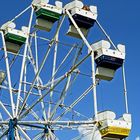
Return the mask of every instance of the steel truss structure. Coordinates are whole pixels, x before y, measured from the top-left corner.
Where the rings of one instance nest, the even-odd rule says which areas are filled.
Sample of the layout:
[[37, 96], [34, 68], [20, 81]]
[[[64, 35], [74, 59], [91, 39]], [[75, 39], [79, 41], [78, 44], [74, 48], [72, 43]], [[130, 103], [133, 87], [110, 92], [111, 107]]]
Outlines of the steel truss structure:
[[[3, 27], [0, 31], [2, 44], [1, 53], [1, 62], [3, 66], [3, 70], [5, 73], [4, 79], [0, 85], [1, 94], [0, 101], [1, 110], [0, 123], [0, 139], [3, 140], [7, 139], [10, 140], [19, 140], [23, 139], [32, 140], [30, 139], [37, 140], [43, 139], [50, 140], [56, 140], [57, 138], [56, 131], [68, 129], [75, 130], [86, 127], [87, 132], [77, 137], [73, 138], [73, 140], [77, 140], [81, 139], [90, 133], [94, 134], [100, 125], [98, 115], [96, 88], [99, 82], [96, 78], [96, 74], [95, 53], [86, 36], [85, 36], [70, 12], [66, 7], [62, 8], [63, 12], [60, 19], [55, 24], [53, 33], [53, 37], [43, 35], [46, 34], [35, 27], [35, 10], [33, 2], [32, 4], [8, 22], [10, 23], [14, 22], [26, 13], [30, 11], [30, 17], [27, 30], [27, 36], [24, 45], [18, 52], [15, 52], [8, 50]], [[75, 28], [81, 39], [80, 44], [74, 44], [74, 42], [65, 42], [64, 37], [61, 37], [61, 33], [66, 26], [64, 23], [67, 19], [68, 18]], [[91, 116], [91, 118], [87, 117], [74, 109], [85, 97], [92, 93], [94, 107], [93, 109], [95, 117]], [[71, 87], [77, 82], [78, 77], [88, 77], [90, 83], [87, 88], [88, 89], [83, 88], [75, 99], [68, 105], [67, 102], [70, 92]], [[117, 46], [112, 41], [97, 19], [94, 21], [101, 31], [114, 48], [117, 51]], [[122, 71], [123, 75], [124, 86], [125, 104], [126, 112], [128, 115], [128, 110], [127, 93], [124, 64], [123, 63]], [[82, 66], [89, 60], [92, 72], [87, 74], [82, 71]], [[73, 115], [77, 117], [77, 119], [66, 120], [67, 116]], [[86, 52], [82, 53], [87, 47]]]

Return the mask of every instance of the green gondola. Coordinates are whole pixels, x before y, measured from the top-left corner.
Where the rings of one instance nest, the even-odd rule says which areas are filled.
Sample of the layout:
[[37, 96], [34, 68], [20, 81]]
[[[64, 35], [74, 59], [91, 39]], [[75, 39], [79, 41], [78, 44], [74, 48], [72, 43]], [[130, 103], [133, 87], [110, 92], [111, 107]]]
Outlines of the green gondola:
[[10, 33], [7, 33], [5, 36], [5, 41], [7, 41], [21, 46], [22, 45], [26, 42], [26, 38], [21, 36]]
[[37, 18], [45, 19], [49, 21], [54, 22], [60, 19], [61, 14], [54, 12], [41, 8], [37, 11], [36, 10], [36, 14]]

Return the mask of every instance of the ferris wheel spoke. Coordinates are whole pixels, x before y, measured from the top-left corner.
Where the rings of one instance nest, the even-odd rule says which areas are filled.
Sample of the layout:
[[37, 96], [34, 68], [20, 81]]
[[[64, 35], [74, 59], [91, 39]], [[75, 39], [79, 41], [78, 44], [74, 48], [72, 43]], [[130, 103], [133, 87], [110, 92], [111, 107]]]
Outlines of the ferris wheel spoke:
[[36, 75], [35, 76], [34, 81], [33, 79], [32, 85], [31, 85], [29, 90], [25, 97], [24, 101], [21, 108], [19, 112], [19, 116], [21, 114], [24, 108], [29, 96], [31, 91], [32, 91], [33, 88], [37, 78], [41, 71], [43, 67], [50, 52], [51, 46], [53, 45], [50, 45], [45, 56], [41, 65]]
[[[57, 108], [59, 107], [62, 102], [62, 105], [66, 96], [67, 92], [69, 89], [71, 85], [70, 81], [71, 83], [71, 73], [68, 77], [66, 84], [62, 92], [59, 100], [51, 113], [49, 120], [50, 119], [51, 120], [56, 112]], [[79, 52], [82, 50], [78, 49], [77, 50], [75, 56], [72, 63], [72, 68], [74, 66], [76, 62], [79, 55]]]
[[69, 107], [69, 108], [66, 109], [60, 116], [55, 119], [55, 121], [58, 121], [59, 120], [66, 114], [76, 105], [90, 92], [93, 88], [92, 84], [83, 94], [72, 103]]
[[[34, 110], [32, 108], [31, 113], [36, 120], [41, 120]], [[25, 109], [28, 110], [29, 106], [28, 108], [29, 105], [26, 103]], [[21, 102], [23, 102], [23, 99], [20, 97]]]
[[31, 140], [31, 139], [23, 129], [18, 125], [17, 124], [17, 128], [20, 130], [27, 140]]
[[[73, 74], [69, 75], [67, 82], [66, 88], [66, 92], [67, 92], [72, 84], [76, 79], [77, 77], [78, 71], [73, 71], [77, 73], [76, 74], [73, 81], [71, 81], [71, 75]], [[75, 56], [72, 63], [72, 68], [76, 63], [78, 59], [79, 55], [79, 54], [81, 51], [81, 49], [77, 48], [77, 50], [75, 54]], [[62, 105], [64, 103], [65, 95], [63, 99], [62, 97]]]
[[70, 80], [70, 75], [67, 80], [67, 82], [61, 94], [61, 95], [60, 99], [59, 99], [51, 113], [49, 120], [51, 120], [56, 112], [57, 109], [65, 97], [67, 92]]
[[[56, 140], [56, 138], [57, 138], [51, 130], [49, 130], [49, 140]], [[47, 136], [46, 137], [47, 139]]]
[[[36, 49], [35, 53], [36, 51], [36, 59], [37, 59], [35, 63], [35, 61], [30, 47], [27, 49], [29, 49], [29, 53], [31, 57], [30, 60], [30, 61], [34, 69], [35, 76], [37, 74], [38, 68], [38, 61], [37, 50], [37, 41], [34, 42], [36, 42], [35, 44], [36, 48], [35, 46]], [[42, 100], [41, 103], [42, 110], [43, 112], [43, 116], [46, 121], [47, 119], [45, 108], [44, 101], [45, 100]], [[43, 83], [39, 75], [38, 75], [37, 79], [36, 77], [37, 87], [41, 86], [40, 85], [40, 84], [43, 85]], [[42, 97], [42, 93], [40, 89], [39, 88], [37, 88], [38, 90], [39, 96]]]
[[18, 92], [17, 100], [16, 109], [16, 118], [18, 114], [18, 110], [19, 112], [18, 108], [19, 109], [20, 97], [21, 92], [20, 91], [22, 86], [22, 82], [24, 71], [26, 59], [27, 50], [29, 41], [29, 37], [31, 37], [29, 35], [31, 28], [33, 17], [34, 10], [33, 7], [31, 11], [30, 18], [28, 28], [27, 34], [28, 32], [28, 34], [25, 45], [23, 58], [22, 63], [20, 77], [19, 85]]
[[[75, 110], [72, 108], [70, 111], [79, 117], [80, 116], [84, 118], [85, 119], [90, 119], [88, 117]], [[66, 110], [69, 109], [69, 106], [67, 106], [64, 104], [60, 104], [59, 106], [62, 110], [62, 108]], [[56, 105], [56, 103], [47, 101], [46, 103], [54, 105]]]
[[[52, 82], [51, 87], [51, 89], [54, 85], [54, 79], [55, 77], [53, 75], [55, 74], [56, 66], [57, 52], [58, 46], [58, 42], [57, 44], [59, 34], [57, 34], [56, 38], [55, 42], [56, 40], [54, 51], [53, 65], [52, 73], [52, 77], [51, 82]], [[52, 105], [51, 107], [51, 104], [49, 104], [48, 111], [48, 119], [50, 117], [51, 109]], [[50, 93], [50, 101], [52, 102], [53, 93], [53, 89]]]
[[0, 139], [3, 139], [8, 133], [8, 129], [4, 131], [2, 135], [0, 135]]
[[24, 73], [24, 79], [23, 77], [24, 82], [23, 85], [24, 97], [25, 99], [26, 94], [25, 96], [26, 92], [27, 86], [25, 82], [27, 81], [27, 64], [25, 62]]
[[67, 82], [62, 92], [59, 100], [56, 104], [54, 108], [51, 113], [51, 115], [49, 119], [50, 120], [51, 120], [56, 112], [56, 111], [60, 106], [61, 103], [62, 105], [66, 96], [66, 92], [67, 93], [69, 89], [72, 84], [72, 81], [70, 84], [71, 75], [70, 75], [67, 80]]
[[36, 135], [33, 139], [34, 140], [40, 140], [44, 134], [42, 133], [44, 132], [40, 132], [40, 133]]
[[53, 88], [52, 88], [45, 94], [41, 97], [34, 103], [30, 106], [32, 107], [28, 107], [30, 108], [27, 110], [22, 114], [21, 115], [19, 118], [21, 119], [22, 118], [30, 112], [32, 108], [34, 108], [37, 104], [41, 102], [43, 98], [44, 99], [52, 90], [54, 90], [55, 87], [62, 81], [66, 78], [66, 75], [65, 75], [58, 81], [57, 82], [54, 86]]
[[84, 42], [89, 50], [89, 51], [93, 52], [91, 54], [92, 58], [91, 56], [92, 62], [92, 75], [93, 87], [94, 85], [93, 91], [94, 105], [95, 118], [98, 120], [97, 115], [98, 111], [97, 104], [97, 100], [96, 89], [96, 85], [95, 70], [95, 63], [94, 56], [94, 52], [91, 46], [84, 35], [83, 34], [81, 30], [78, 26], [74, 19], [73, 18], [70, 12], [68, 12], [70, 11], [66, 9], [66, 13], [70, 19], [77, 31]]
[[[38, 89], [39, 87], [40, 90], [44, 90], [49, 89], [49, 88], [52, 83], [53, 82], [48, 82], [47, 84], [43, 85], [38, 85], [40, 86], [34, 85], [34, 87], [32, 88]], [[64, 75], [63, 75], [59, 77], [57, 77], [54, 81], [54, 83], [56, 83], [61, 79], [62, 79]], [[31, 86], [32, 84], [33, 83], [27, 82], [22, 82], [24, 83]], [[37, 96], [40, 96], [36, 93], [31, 92], [29, 93]], [[5, 87], [1, 86], [0, 87], [4, 88]], [[55, 91], [60, 92], [58, 90]], [[27, 92], [28, 91], [24, 92], [27, 93]]]
[[[51, 83], [52, 81], [51, 88], [54, 86], [54, 78], [56, 77], [54, 77], [56, 69], [56, 64], [57, 56], [58, 44], [59, 36], [59, 32], [65, 18], [65, 17], [64, 15], [62, 19], [59, 23], [58, 21], [58, 27], [56, 31], [55, 38], [54, 37], [55, 41], [55, 45], [54, 52], [53, 63], [52, 76]], [[48, 119], [50, 117], [51, 111], [51, 104], [49, 104], [48, 111]], [[53, 93], [53, 89], [50, 93], [50, 101], [52, 101]]]
[[55, 88], [58, 84], [66, 78], [80, 65], [92, 54], [90, 53], [87, 55], [80, 61], [69, 70], [59, 81], [55, 84], [53, 88], [52, 88], [45, 94], [34, 103], [33, 103], [29, 109], [23, 113], [20, 117], [21, 118], [30, 112], [32, 108], [33, 108], [44, 98]]
[[21, 140], [19, 134], [18, 129], [15, 130], [16, 140]]
[[33, 88], [36, 81], [39, 75], [42, 70], [47, 59], [50, 52], [51, 48], [54, 43], [54, 41], [53, 39], [50, 43], [45, 56], [38, 71], [37, 70], [37, 74], [36, 74], [31, 86], [28, 93], [25, 98], [22, 106], [20, 111], [19, 112], [20, 115], [25, 105], [25, 103], [27, 100], [29, 96], [29, 94], [32, 90], [32, 88]]
[[13, 22], [14, 21], [21, 16], [28, 10], [33, 6], [31, 5], [30, 5], [25, 9], [12, 19], [9, 21]]
[[[32, 52], [30, 47], [28, 48], [29, 49], [29, 54], [30, 54], [31, 58], [30, 58], [30, 61], [34, 69], [35, 76], [37, 74], [37, 71], [38, 71], [38, 62], [35, 62], [34, 58], [33, 58]], [[46, 111], [45, 111], [45, 105], [44, 105], [44, 101], [43, 100], [41, 102], [42, 111], [43, 111], [43, 116], [45, 120], [47, 120]], [[39, 75], [38, 75], [38, 77], [36, 78], [36, 81], [37, 81], [37, 87], [40, 86], [40, 83], [41, 83], [41, 85], [43, 85], [43, 83]], [[39, 88], [37, 88], [39, 93], [39, 96], [42, 97], [42, 93], [41, 90]], [[38, 53], [36, 52], [36, 53]], [[38, 58], [37, 56], [36, 56]], [[37, 47], [37, 46], [36, 46]], [[36, 63], [37, 63], [37, 64]], [[35, 64], [36, 64], [36, 65]]]
[[8, 116], [12, 119], [13, 118], [9, 111], [8, 111], [1, 101], [0, 100], [0, 105], [4, 110]]
[[[50, 119], [52, 119], [57, 109], [60, 105], [60, 104], [64, 102], [65, 95], [70, 86], [70, 84], [71, 74], [68, 78], [66, 86], [65, 93], [63, 91], [61, 94], [61, 98], [56, 105], [53, 110], [51, 114]], [[79, 52], [82, 51], [78, 48], [74, 59], [73, 62], [73, 66], [75, 64], [77, 59], [79, 55]], [[72, 47], [68, 54], [64, 59], [65, 60], [61, 62], [64, 62], [69, 54], [70, 53], [72, 53], [70, 52], [74, 49]], [[58, 68], [54, 74], [55, 75], [59, 69], [61, 65], [62, 64], [64, 63], [61, 63]], [[78, 49], [79, 49], [79, 50], [78, 51]], [[54, 76], [53, 75], [53, 77], [54, 77]], [[63, 96], [63, 94], [64, 94], [64, 95]]]
[[8, 56], [7, 52], [6, 45], [3, 32], [1, 31], [0, 31], [2, 38], [3, 45], [4, 49], [4, 53], [5, 57], [6, 66], [8, 81], [10, 96], [10, 98], [12, 110], [12, 115], [14, 118], [15, 115], [14, 108], [15, 110], [13, 96], [12, 91], [11, 78], [9, 65]]
[[[65, 91], [64, 92], [66, 93], [69, 89], [71, 85], [71, 75], [73, 74], [70, 74], [67, 80], [66, 87]], [[79, 50], [80, 51], [78, 48], [75, 54], [75, 56], [72, 63], [72, 68], [76, 63], [76, 62], [78, 55]], [[63, 95], [63, 92], [62, 95], [60, 95], [64, 97], [61, 98], [63, 99], [62, 100], [62, 104], [63, 104], [66, 94], [64, 96]], [[77, 76], [76, 75], [76, 77], [77, 77]]]
[[[68, 78], [67, 90], [64, 92], [68, 92], [68, 91], [71, 87], [72, 86], [76, 79], [79, 74], [78, 74], [77, 70], [73, 72], [70, 76], [69, 78], [68, 76], [69, 80]], [[64, 104], [64, 98], [67, 96], [64, 96], [63, 100], [62, 98], [62, 104]], [[71, 77], [72, 74], [74, 74], [73, 79]]]
[[[70, 49], [68, 53], [62, 61], [60, 65], [59, 65], [54, 74], [51, 78], [48, 83], [43, 86], [45, 89], [45, 87], [49, 87], [52, 83], [51, 80], [52, 82], [52, 77], [53, 79], [56, 75], [58, 71], [64, 63], [72, 51], [73, 51], [74, 47]], [[54, 83], [58, 81], [61, 77], [58, 78], [53, 81], [53, 83]]]

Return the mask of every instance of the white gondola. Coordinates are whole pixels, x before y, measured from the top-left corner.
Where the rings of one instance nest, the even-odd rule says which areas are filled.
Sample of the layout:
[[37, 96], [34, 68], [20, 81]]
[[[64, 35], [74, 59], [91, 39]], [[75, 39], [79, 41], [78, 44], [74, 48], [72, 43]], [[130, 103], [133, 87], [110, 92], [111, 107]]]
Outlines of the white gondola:
[[109, 111], [105, 111], [98, 114], [99, 125], [100, 123], [99, 128], [100, 132], [102, 136], [103, 140], [121, 140], [129, 136], [131, 130], [132, 124], [131, 115], [129, 114], [124, 114], [121, 118], [117, 119], [116, 120], [116, 116], [114, 112]]
[[4, 25], [2, 25], [1, 29], [3, 30], [6, 44], [7, 51], [14, 53], [18, 53], [22, 45], [25, 44], [27, 36], [28, 36], [27, 33], [27, 27], [23, 26], [21, 30], [18, 30], [14, 28], [16, 27], [15, 23], [11, 22], [9, 22], [5, 23]]
[[119, 48], [116, 50], [110, 49], [111, 46], [109, 42], [104, 40], [102, 40], [98, 42], [93, 44], [92, 46], [93, 52], [94, 50], [94, 54], [96, 65], [96, 78], [103, 80], [107, 80], [109, 81], [113, 79], [115, 72], [118, 68], [122, 67], [125, 57], [125, 47], [124, 45], [120, 45], [120, 43], [117, 47]]
[[36, 23], [35, 28], [39, 29], [40, 30], [44, 30], [49, 32], [52, 28], [53, 24], [58, 20], [59, 20], [61, 15], [62, 15], [62, 4], [63, 6], [62, 2], [58, 1], [55, 2], [55, 5], [52, 5], [48, 4], [49, 0], [35, 0], [33, 1], [33, 5], [36, 15]]
[[0, 85], [1, 85], [5, 78], [5, 72], [1, 70], [0, 71]]
[[[71, 14], [76, 23], [81, 30], [84, 36], [87, 36], [87, 34], [89, 30], [93, 25], [94, 27], [94, 24], [97, 18], [97, 7], [95, 6], [91, 6], [89, 7], [84, 5], [81, 1], [77, 0], [74, 1], [68, 4], [63, 8], [66, 9], [71, 13]], [[70, 24], [69, 29], [67, 33], [67, 35], [78, 38], [81, 38], [79, 34], [73, 24], [69, 18]]]

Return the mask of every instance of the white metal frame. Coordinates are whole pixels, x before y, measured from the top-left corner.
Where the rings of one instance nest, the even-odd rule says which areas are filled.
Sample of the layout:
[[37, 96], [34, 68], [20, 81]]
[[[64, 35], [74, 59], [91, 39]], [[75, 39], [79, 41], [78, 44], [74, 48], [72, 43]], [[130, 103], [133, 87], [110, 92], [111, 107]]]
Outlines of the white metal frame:
[[[15, 89], [12, 87], [11, 78], [10, 67], [9, 63], [8, 54], [14, 54], [6, 50], [6, 46], [3, 31], [0, 31], [2, 38], [3, 45], [6, 65], [7, 76], [8, 82], [8, 87], [0, 85], [0, 88], [9, 90], [11, 104], [10, 104], [12, 111], [12, 115], [2, 102], [0, 100], [0, 105], [10, 119], [18, 118], [18, 122], [15, 133], [17, 139], [19, 140], [21, 139], [20, 134], [28, 140], [31, 140], [30, 135], [29, 137], [25, 130], [28, 126], [31, 130], [33, 128], [40, 131], [45, 128], [42, 126], [50, 125], [54, 127], [54, 129], [58, 130], [67, 128], [69, 129], [73, 129], [77, 130], [78, 127], [82, 125], [88, 125], [90, 128], [90, 130], [97, 128], [98, 116], [97, 96], [96, 89], [95, 67], [94, 52], [91, 46], [88, 41], [79, 28], [68, 9], [64, 9], [65, 12], [62, 19], [59, 23], [55, 34], [52, 40], [45, 38], [37, 36], [37, 31], [35, 31], [31, 34], [32, 23], [33, 19], [34, 10], [32, 6], [29, 6], [18, 15], [11, 20], [12, 22], [18, 18], [28, 10], [31, 8], [31, 13], [28, 28], [28, 36], [25, 45], [24, 50], [24, 54], [18, 54], [16, 55], [22, 57], [22, 62], [20, 76], [20, 80], [19, 85], [17, 91], [18, 91], [17, 96], [16, 105], [15, 107], [13, 95]], [[67, 59], [74, 49], [74, 46], [72, 46], [58, 67], [56, 67], [57, 61], [57, 53], [59, 42], [60, 44], [59, 37], [59, 33], [62, 25], [64, 21], [66, 14], [73, 24], [77, 31], [81, 37], [83, 42], [88, 48], [89, 52], [84, 58], [77, 62], [78, 53], [76, 54], [73, 60], [72, 68], [59, 78], [55, 77], [58, 71]], [[56, 114], [56, 110], [61, 106], [59, 105], [64, 105], [64, 100], [71, 85], [71, 77], [76, 69], [80, 65], [91, 55], [92, 81], [92, 85], [85, 90], [79, 97], [56, 118], [53, 120], [54, 115]], [[60, 121], [63, 117], [65, 115], [73, 109], [92, 89], [93, 94], [94, 110], [95, 115], [95, 119], [82, 121]], [[40, 74], [50, 53], [51, 49], [55, 45], [53, 60], [52, 78], [44, 86]], [[42, 39], [48, 41], [49, 45], [40, 67], [39, 66], [38, 43], [38, 39]], [[66, 81], [65, 85], [61, 94], [60, 100], [55, 104], [54, 109], [51, 103], [53, 102], [53, 96], [55, 87], [60, 84], [63, 80], [67, 80]], [[35, 76], [32, 82], [30, 84], [27, 80], [27, 63], [26, 65], [27, 60], [30, 62], [34, 70]], [[128, 107], [127, 90], [124, 65], [123, 64], [122, 72], [124, 85], [124, 89], [125, 103], [126, 113], [130, 112], [129, 111]], [[33, 89], [35, 86], [38, 87], [38, 99], [33, 103], [30, 106], [27, 102], [32, 94], [34, 94]], [[35, 106], [40, 103], [44, 119], [43, 121], [38, 114], [33, 110]], [[105, 35], [116, 50], [117, 48], [105, 31], [97, 19], [96, 22], [99, 27]], [[48, 109], [48, 116], [46, 115], [46, 111], [44, 98], [50, 93], [50, 103]], [[31, 121], [23, 121], [22, 119], [31, 113], [35, 120]], [[34, 36], [35, 42], [35, 57], [33, 56], [31, 48], [31, 43]], [[0, 139], [4, 138], [8, 133], [8, 129], [5, 129], [4, 133], [0, 137]], [[8, 125], [9, 121], [7, 120], [0, 122], [1, 125]], [[35, 139], [39, 139], [43, 136], [43, 132], [39, 135], [35, 136], [34, 140]], [[50, 88], [47, 88], [46, 93], [42, 93], [42, 89], [50, 86]], [[24, 92], [24, 97], [23, 99], [20, 92]], [[27, 85], [31, 86], [27, 92]], [[72, 139], [74, 140], [78, 140], [80, 137]], [[22, 90], [22, 85], [25, 88]], [[19, 106], [21, 102], [22, 106]], [[52, 135], [54, 134], [49, 134]], [[52, 137], [54, 136], [49, 136]]]

